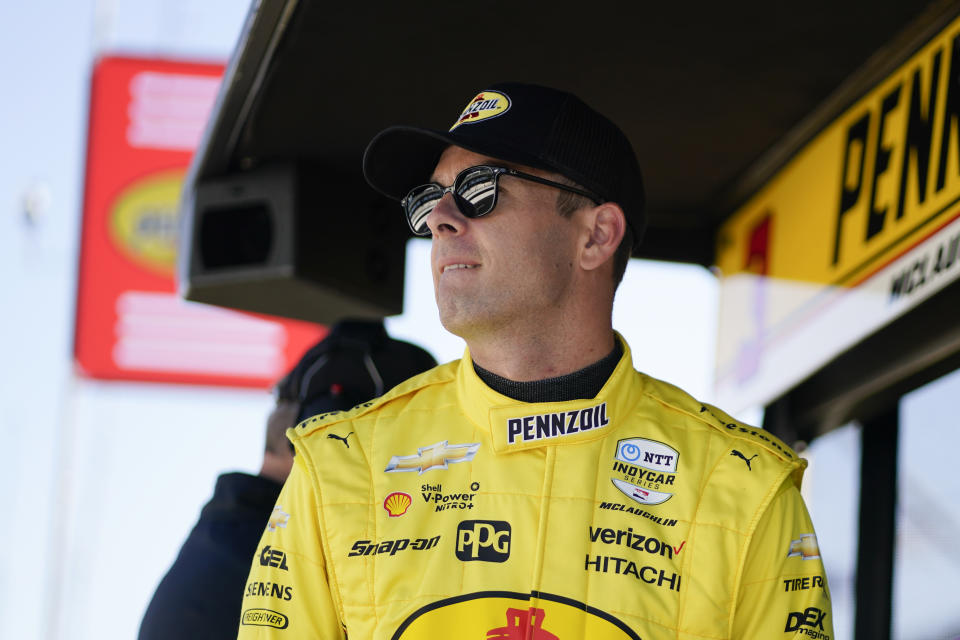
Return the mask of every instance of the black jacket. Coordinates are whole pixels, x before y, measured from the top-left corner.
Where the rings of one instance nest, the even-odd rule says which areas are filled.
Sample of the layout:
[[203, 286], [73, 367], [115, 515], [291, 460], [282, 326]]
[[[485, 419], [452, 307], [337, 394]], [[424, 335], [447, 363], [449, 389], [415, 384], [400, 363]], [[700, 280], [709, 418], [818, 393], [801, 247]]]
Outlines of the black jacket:
[[226, 473], [218, 478], [213, 497], [203, 508], [200, 518], [182, 547], [176, 560], [160, 583], [145, 613], [139, 632], [139, 640], [170, 639], [236, 639], [244, 587], [257, 546], [283, 485], [265, 478], [241, 473]]

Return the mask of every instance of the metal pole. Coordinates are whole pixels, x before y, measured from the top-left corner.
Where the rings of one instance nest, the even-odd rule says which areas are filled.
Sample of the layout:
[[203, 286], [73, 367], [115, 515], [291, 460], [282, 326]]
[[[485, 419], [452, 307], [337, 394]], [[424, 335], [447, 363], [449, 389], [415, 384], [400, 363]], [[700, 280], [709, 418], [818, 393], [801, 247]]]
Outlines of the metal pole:
[[899, 415], [899, 397], [893, 405], [881, 414], [862, 423], [862, 441], [858, 552], [856, 578], [856, 599], [855, 640], [889, 640], [891, 636], [893, 567], [895, 538], [895, 518], [897, 487], [897, 462]]

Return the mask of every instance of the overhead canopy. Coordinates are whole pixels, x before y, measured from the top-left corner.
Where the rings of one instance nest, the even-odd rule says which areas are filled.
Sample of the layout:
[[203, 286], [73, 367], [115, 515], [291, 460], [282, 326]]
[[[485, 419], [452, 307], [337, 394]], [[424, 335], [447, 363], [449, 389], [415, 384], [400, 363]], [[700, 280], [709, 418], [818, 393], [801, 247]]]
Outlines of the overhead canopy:
[[393, 123], [447, 127], [475, 92], [498, 80], [512, 79], [553, 85], [576, 93], [622, 126], [635, 146], [646, 181], [650, 226], [639, 256], [711, 265], [714, 255], [714, 233], [719, 222], [807, 137], [852, 100], [858, 88], [874, 79], [872, 72], [936, 25], [944, 2], [879, 3], [874, 1], [788, 5], [765, 2], [688, 4], [608, 1], [535, 3], [492, 1], [481, 3], [333, 3], [304, 0], [265, 0], [255, 4], [229, 69], [211, 128], [191, 170], [195, 184], [281, 160], [304, 159], [358, 173], [362, 151], [375, 132]]

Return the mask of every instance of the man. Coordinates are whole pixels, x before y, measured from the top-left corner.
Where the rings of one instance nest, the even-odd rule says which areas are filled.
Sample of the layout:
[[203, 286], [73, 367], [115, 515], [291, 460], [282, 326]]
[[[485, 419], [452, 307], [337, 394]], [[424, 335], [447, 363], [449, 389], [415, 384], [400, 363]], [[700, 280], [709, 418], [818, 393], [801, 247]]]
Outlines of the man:
[[[240, 605], [252, 555], [262, 564], [282, 570], [288, 561], [282, 553], [268, 546], [256, 546], [271, 516], [281, 488], [293, 464], [293, 451], [285, 435], [287, 429], [317, 413], [346, 408], [378, 395], [403, 380], [437, 364], [427, 352], [413, 344], [389, 338], [381, 321], [343, 321], [334, 326], [325, 338], [309, 350], [276, 387], [277, 402], [267, 421], [266, 443], [262, 467], [258, 475], [235, 472], [219, 475], [212, 499], [205, 505], [198, 521], [168, 573], [160, 583], [145, 614], [139, 633], [140, 640], [177, 638], [210, 640], [235, 637], [240, 618]], [[350, 446], [349, 437], [342, 446]]]
[[[343, 413], [313, 418], [290, 432], [298, 457], [278, 502], [285, 527], [265, 532], [262, 543], [283, 550], [291, 560], [288, 572], [254, 564], [244, 598], [241, 638], [625, 638], [662, 639], [832, 637], [828, 590], [813, 528], [798, 489], [805, 463], [782, 442], [633, 369], [629, 347], [611, 326], [613, 296], [632, 248], [644, 232], [642, 180], [632, 148], [618, 127], [570, 94], [538, 86], [503, 83], [475, 95], [448, 132], [396, 126], [377, 135], [364, 154], [364, 173], [375, 188], [401, 202], [413, 233], [432, 236], [432, 268], [436, 299], [443, 325], [468, 343], [464, 357], [409, 380], [377, 400]], [[353, 435], [349, 451], [329, 438]]]

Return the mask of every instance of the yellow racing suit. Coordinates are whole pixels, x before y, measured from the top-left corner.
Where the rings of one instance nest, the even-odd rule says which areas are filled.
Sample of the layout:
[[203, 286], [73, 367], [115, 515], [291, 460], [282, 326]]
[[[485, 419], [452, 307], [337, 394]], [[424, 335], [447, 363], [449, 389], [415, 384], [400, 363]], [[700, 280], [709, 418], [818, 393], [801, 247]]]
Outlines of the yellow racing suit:
[[748, 639], [833, 638], [828, 586], [811, 521], [798, 489], [806, 463], [773, 435], [737, 422], [674, 387], [633, 370], [627, 345], [614, 373], [594, 399], [552, 403], [522, 403], [496, 393], [477, 377], [469, 355], [415, 377], [378, 399], [348, 411], [313, 417], [288, 432], [296, 450], [295, 463], [255, 555], [243, 597], [240, 638], [468, 639]]

